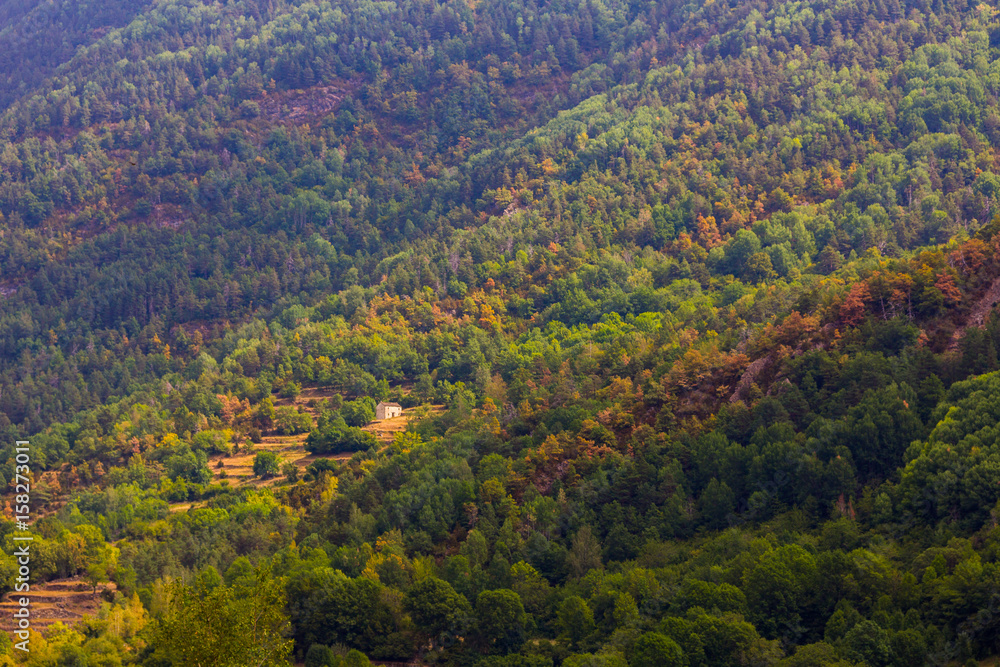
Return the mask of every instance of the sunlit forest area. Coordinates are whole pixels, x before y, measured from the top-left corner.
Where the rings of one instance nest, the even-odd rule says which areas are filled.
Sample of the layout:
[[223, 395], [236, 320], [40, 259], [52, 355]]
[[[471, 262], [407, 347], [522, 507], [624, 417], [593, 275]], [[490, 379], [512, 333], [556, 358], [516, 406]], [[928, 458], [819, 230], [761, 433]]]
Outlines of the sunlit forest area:
[[[473, 667], [886, 667], [995, 665], [1000, 658], [1000, 310], [1000, 9], [963, 0], [224, 0], [0, 0], [0, 461], [0, 593], [15, 590], [15, 440], [31, 441], [32, 590], [39, 590], [29, 653], [13, 647], [9, 608], [0, 604], [0, 666], [258, 666], [355, 667], [384, 663]], [[399, 404], [403, 416], [376, 420], [378, 405]]]

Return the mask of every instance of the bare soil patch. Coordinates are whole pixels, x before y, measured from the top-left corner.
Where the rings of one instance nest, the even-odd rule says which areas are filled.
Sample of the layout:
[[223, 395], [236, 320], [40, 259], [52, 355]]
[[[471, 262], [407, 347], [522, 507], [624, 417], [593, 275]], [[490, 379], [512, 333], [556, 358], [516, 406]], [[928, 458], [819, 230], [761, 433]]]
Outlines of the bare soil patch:
[[270, 121], [279, 121], [296, 123], [327, 115], [338, 107], [343, 99], [357, 88], [358, 83], [346, 81], [327, 85], [309, 87], [304, 89], [286, 90], [271, 92], [256, 100], [260, 107], [262, 116]]
[[959, 342], [964, 334], [965, 330], [971, 327], [981, 327], [984, 325], [986, 318], [992, 310], [994, 306], [1000, 303], [1000, 277], [993, 280], [993, 282], [981, 298], [977, 300], [970, 313], [964, 325], [957, 328], [953, 334], [949, 349], [957, 349]]

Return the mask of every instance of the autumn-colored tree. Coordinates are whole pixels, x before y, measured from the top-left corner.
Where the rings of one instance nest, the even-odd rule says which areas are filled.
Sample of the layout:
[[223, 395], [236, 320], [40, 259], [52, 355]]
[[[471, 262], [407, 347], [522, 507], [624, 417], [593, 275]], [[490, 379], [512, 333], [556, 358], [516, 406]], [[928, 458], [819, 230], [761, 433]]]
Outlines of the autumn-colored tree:
[[848, 326], [854, 326], [858, 324], [863, 320], [867, 313], [867, 302], [871, 299], [868, 285], [860, 282], [853, 285], [844, 299], [839, 309], [839, 318], [842, 323]]

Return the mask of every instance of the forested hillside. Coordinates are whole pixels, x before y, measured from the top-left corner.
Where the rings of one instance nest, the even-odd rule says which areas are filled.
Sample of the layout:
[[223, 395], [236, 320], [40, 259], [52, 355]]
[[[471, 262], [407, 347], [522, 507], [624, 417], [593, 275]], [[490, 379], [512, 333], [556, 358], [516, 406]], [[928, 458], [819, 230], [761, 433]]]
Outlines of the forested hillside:
[[[98, 615], [33, 629], [29, 655], [0, 638], [0, 665], [365, 665], [374, 660], [477, 667], [899, 666], [992, 664], [1000, 655], [1000, 286], [1000, 15], [994, 4], [953, 1], [420, 0], [53, 2], [0, 1], [0, 452], [3, 501], [0, 590], [14, 590], [15, 440], [31, 440], [32, 584], [78, 578], [104, 593]], [[371, 426], [376, 401], [398, 401], [406, 411], [396, 430]]]

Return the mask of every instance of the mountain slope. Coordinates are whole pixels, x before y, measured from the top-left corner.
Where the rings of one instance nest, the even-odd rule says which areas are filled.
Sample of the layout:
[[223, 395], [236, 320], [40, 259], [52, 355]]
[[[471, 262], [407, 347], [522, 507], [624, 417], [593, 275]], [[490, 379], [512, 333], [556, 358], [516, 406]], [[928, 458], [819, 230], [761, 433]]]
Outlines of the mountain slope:
[[[989, 296], [1000, 275], [1000, 22], [987, 4], [906, 2], [163, 2], [136, 8], [136, 18], [97, 37], [0, 114], [0, 425], [8, 443], [31, 435], [36, 501], [52, 503], [36, 527], [43, 581], [86, 573], [120, 592], [97, 617], [49, 636], [27, 664], [111, 655], [127, 664], [282, 664], [291, 656], [311, 665], [419, 658], [435, 665], [916, 664], [985, 659], [1000, 653], [989, 608], [998, 584], [994, 423], [1000, 323]], [[377, 400], [405, 406], [410, 426], [384, 443], [370, 426]], [[305, 471], [268, 455], [302, 438], [311, 458]], [[221, 475], [233, 455], [252, 455], [254, 476], [277, 482], [242, 484], [252, 461]]]
[[41, 2], [29, 0], [5, 0], [0, 6], [0, 71], [4, 72], [0, 84], [0, 109], [5, 109], [20, 98], [28, 95], [61, 65], [71, 59], [77, 48], [91, 43], [111, 30], [127, 23], [144, 9], [145, 3], [105, 2], [86, 3], [74, 2]]

